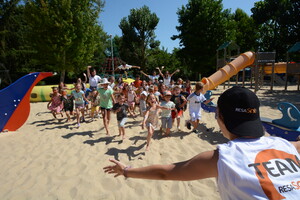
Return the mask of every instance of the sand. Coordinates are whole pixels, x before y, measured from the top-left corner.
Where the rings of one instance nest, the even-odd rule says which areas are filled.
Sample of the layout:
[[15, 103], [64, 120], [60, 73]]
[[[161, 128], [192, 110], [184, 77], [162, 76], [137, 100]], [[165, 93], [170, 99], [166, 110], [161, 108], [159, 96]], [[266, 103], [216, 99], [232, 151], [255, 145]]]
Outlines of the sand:
[[[220, 132], [213, 113], [203, 113], [203, 121], [199, 128], [200, 134], [191, 133], [183, 125], [184, 118], [182, 119], [182, 131], [177, 131], [173, 128], [170, 138], [163, 138], [156, 132], [153, 138], [150, 151], [145, 152], [147, 130], [142, 130], [140, 125], [141, 117], [129, 119], [126, 126], [127, 139], [123, 141], [118, 136], [118, 129], [115, 115], [112, 115], [112, 120], [110, 126], [112, 137], [106, 137], [101, 119], [84, 123], [77, 129], [75, 121], [68, 123], [64, 121], [55, 120], [46, 108], [47, 103], [31, 103], [31, 110], [29, 118], [17, 132], [0, 133], [0, 199], [28, 199], [33, 200], [64, 199], [110, 199], [129, 199], [209, 199], [213, 200], [220, 199], [215, 178], [185, 182], [161, 181], [130, 179], [126, 180], [122, 177], [115, 178], [103, 172], [102, 168], [109, 164], [108, 158], [115, 158], [126, 164], [136, 167], [154, 164], [166, 164], [186, 160], [201, 152], [215, 149], [217, 145], [228, 141]], [[261, 116], [276, 119], [281, 118], [281, 113], [277, 108], [277, 102], [286, 101], [293, 103], [299, 108], [300, 93], [295, 87], [289, 87], [289, 91], [283, 91], [283, 87], [275, 87], [275, 91], [271, 93], [268, 86], [263, 88], [258, 92], [261, 103]], [[224, 89], [222, 85], [217, 90], [213, 91], [214, 97], [218, 97]], [[187, 111], [184, 119], [188, 117]], [[213, 102], [217, 103], [215, 98]]]

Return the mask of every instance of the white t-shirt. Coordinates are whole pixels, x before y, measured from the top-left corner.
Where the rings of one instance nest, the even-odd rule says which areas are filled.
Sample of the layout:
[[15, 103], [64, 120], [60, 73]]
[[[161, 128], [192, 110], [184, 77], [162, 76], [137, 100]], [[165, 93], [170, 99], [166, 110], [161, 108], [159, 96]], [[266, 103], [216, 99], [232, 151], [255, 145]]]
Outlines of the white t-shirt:
[[260, 199], [299, 199], [300, 195], [300, 171], [299, 162], [300, 156], [296, 149], [290, 142], [278, 137], [263, 137], [255, 139], [249, 139], [239, 138], [224, 144], [218, 145], [219, 156], [218, 163], [218, 186], [221, 198], [225, 200], [229, 200], [233, 199], [237, 200]]
[[97, 75], [93, 76], [94, 77], [90, 76], [89, 77], [89, 83], [91, 87], [97, 87], [98, 83], [101, 81], [101, 77]]
[[201, 92], [198, 96], [195, 92], [191, 94], [187, 97], [187, 99], [189, 102], [189, 111], [192, 112], [201, 113], [201, 103], [202, 103], [207, 100], [206, 99], [205, 97]]
[[[161, 106], [167, 108], [175, 108], [175, 103], [171, 101], [167, 102], [166, 101], [162, 101]], [[161, 113], [161, 117], [171, 117], [171, 110], [167, 110], [163, 109]]]
[[169, 86], [171, 81], [171, 76], [167, 76], [169, 77], [165, 77], [164, 80], [164, 84], [167, 86]]
[[153, 83], [155, 79], [159, 79], [160, 76], [158, 75], [152, 76], [154, 75], [148, 75], [148, 77], [151, 81], [152, 80]]
[[123, 70], [128, 70], [132, 68], [132, 65], [130, 65], [126, 64], [125, 66], [123, 65], [118, 66], [118, 69]]

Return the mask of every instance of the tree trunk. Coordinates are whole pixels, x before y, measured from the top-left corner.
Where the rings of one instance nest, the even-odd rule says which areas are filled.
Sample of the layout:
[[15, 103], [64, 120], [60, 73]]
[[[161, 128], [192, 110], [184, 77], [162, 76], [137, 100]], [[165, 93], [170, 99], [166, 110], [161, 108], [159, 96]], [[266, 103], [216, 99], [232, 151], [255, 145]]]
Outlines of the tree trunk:
[[66, 70], [64, 68], [61, 72], [60, 77], [60, 82], [64, 82], [65, 74]]
[[63, 54], [63, 68], [60, 75], [60, 82], [64, 82], [65, 75], [66, 69], [65, 71], [66, 67], [65, 69], [66, 57], [65, 53], [66, 54], [65, 50], [64, 49]]

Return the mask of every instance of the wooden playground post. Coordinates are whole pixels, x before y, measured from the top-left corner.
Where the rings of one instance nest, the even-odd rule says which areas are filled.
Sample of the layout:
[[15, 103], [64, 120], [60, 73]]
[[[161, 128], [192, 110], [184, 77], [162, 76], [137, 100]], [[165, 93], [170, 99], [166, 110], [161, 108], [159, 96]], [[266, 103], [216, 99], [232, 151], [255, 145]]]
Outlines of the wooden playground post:
[[272, 68], [271, 81], [271, 85], [270, 90], [273, 91], [274, 81], [274, 77], [275, 73], [274, 75], [275, 68], [274, 64], [275, 65], [274, 61], [272, 64]]
[[254, 90], [255, 94], [257, 92], [259, 88], [258, 89], [259, 79], [259, 69], [258, 69], [259, 67], [256, 62], [255, 69], [255, 74], [253, 75], [255, 75], [254, 79], [255, 83], [255, 92]]

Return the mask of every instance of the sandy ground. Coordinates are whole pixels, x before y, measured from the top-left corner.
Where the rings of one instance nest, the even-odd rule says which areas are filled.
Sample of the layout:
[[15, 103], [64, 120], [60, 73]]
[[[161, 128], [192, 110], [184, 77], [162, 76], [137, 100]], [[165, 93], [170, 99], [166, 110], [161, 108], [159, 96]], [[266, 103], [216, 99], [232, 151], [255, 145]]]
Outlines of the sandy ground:
[[[187, 112], [182, 120], [182, 131], [176, 131], [174, 127], [170, 138], [163, 138], [157, 130], [152, 141], [150, 151], [145, 151], [147, 131], [140, 128], [142, 118], [130, 118], [126, 125], [126, 138], [123, 142], [118, 135], [118, 129], [115, 115], [112, 115], [112, 120], [110, 126], [112, 137], [106, 137], [101, 119], [84, 123], [77, 129], [75, 121], [67, 123], [66, 119], [60, 120], [55, 120], [46, 108], [47, 103], [31, 103], [31, 112], [27, 121], [18, 131], [0, 134], [0, 196], [0, 200], [13, 199], [28, 199], [33, 200], [60, 199], [98, 199], [131, 199], [202, 199], [211, 200], [220, 199], [215, 178], [187, 182], [155, 181], [131, 179], [126, 180], [122, 177], [114, 178], [110, 175], [104, 174], [102, 168], [109, 164], [108, 158], [114, 158], [134, 167], [156, 164], [171, 163], [186, 160], [201, 152], [215, 149], [217, 145], [228, 141], [220, 132], [213, 113], [203, 113], [203, 123], [199, 126], [200, 134], [191, 133], [183, 126], [183, 122], [188, 116]], [[257, 93], [261, 101], [261, 116], [274, 119], [281, 118], [281, 113], [277, 108], [277, 103], [285, 101], [290, 102], [300, 108], [300, 92], [294, 87], [290, 86], [287, 91], [283, 91], [283, 87], [275, 87], [275, 91], [270, 92], [268, 87], [264, 87]], [[223, 92], [223, 85], [213, 91], [215, 104], [218, 96]]]

